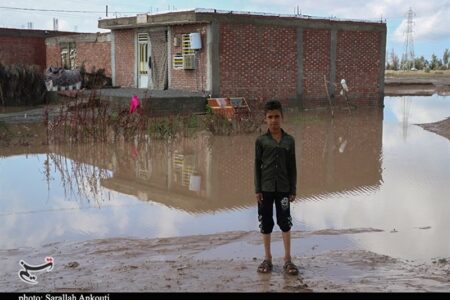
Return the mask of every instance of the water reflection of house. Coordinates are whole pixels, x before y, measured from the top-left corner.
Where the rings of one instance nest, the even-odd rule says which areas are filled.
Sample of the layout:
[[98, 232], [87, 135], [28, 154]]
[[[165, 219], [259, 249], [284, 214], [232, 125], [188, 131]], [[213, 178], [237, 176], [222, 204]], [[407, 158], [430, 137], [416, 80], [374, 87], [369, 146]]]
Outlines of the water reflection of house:
[[[229, 162], [233, 153], [226, 154], [228, 147], [221, 147], [220, 143], [215, 142], [219, 138], [204, 136], [192, 139], [181, 139], [170, 144], [164, 141], [152, 141], [151, 145], [144, 145], [139, 147], [131, 146], [130, 153], [134, 153], [134, 155], [127, 154], [127, 149], [117, 149], [113, 165], [113, 177], [102, 181], [103, 186], [120, 192], [137, 196], [140, 200], [149, 200], [162, 203], [165, 205], [191, 212], [213, 211], [253, 205], [253, 199], [250, 186], [244, 183], [229, 189], [223, 195], [217, 191], [222, 186], [226, 186], [230, 184], [229, 178], [224, 178], [224, 174], [216, 162], [223, 158]], [[222, 137], [229, 143], [233, 143], [231, 140], [242, 139], [238, 144], [248, 146], [243, 141], [249, 137]], [[223, 156], [213, 150], [218, 146]], [[251, 168], [252, 161], [249, 156], [247, 164]], [[248, 189], [247, 196], [242, 192]], [[236, 164], [242, 169], [242, 164]]]
[[[254, 206], [253, 173], [255, 135], [202, 137], [180, 139], [170, 142], [153, 140], [149, 143], [139, 145], [129, 144], [117, 144], [113, 147], [100, 146], [86, 147], [78, 150], [74, 147], [58, 148], [53, 150], [76, 161], [80, 161], [111, 170], [112, 177], [100, 180], [104, 187], [123, 193], [133, 195], [142, 200], [155, 202], [193, 213], [235, 209]], [[299, 173], [298, 180], [298, 198], [302, 199], [321, 198], [331, 194], [349, 192], [364, 193], [377, 189], [382, 181], [381, 161], [383, 112], [377, 109], [366, 112], [360, 111], [351, 115], [336, 114], [334, 119], [308, 115], [288, 116], [289, 123], [284, 127], [296, 137], [297, 164]]]
[[312, 122], [304, 127], [297, 130], [295, 134], [296, 139], [301, 146], [297, 153], [300, 176], [298, 182], [298, 193], [301, 198], [320, 197], [331, 193], [354, 192], [363, 192], [377, 189], [382, 181], [381, 161], [382, 157], [382, 128], [383, 110], [371, 110], [366, 113], [359, 112], [351, 115], [336, 115], [334, 119], [328, 119], [328, 121]]

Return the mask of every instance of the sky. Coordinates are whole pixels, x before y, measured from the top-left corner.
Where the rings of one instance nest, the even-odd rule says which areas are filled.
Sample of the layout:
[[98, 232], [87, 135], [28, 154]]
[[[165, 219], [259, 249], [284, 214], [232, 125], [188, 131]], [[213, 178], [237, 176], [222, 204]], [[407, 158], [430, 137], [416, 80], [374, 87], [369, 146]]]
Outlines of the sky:
[[[385, 20], [387, 24], [387, 53], [392, 53], [392, 48], [399, 57], [404, 51], [406, 22], [408, 9], [412, 9], [414, 13], [413, 34], [415, 55], [430, 59], [433, 53], [441, 58], [446, 48], [450, 49], [450, 0], [413, 0], [409, 1], [403, 0], [307, 0], [300, 1], [294, 0], [214, 0], [210, 1], [202, 0], [161, 0], [157, 1], [137, 0], [118, 1], [92, 0], [88, 1], [74, 0], [0, 0], [0, 27], [15, 28], [27, 28], [30, 21], [34, 29], [53, 29], [53, 18], [58, 18], [59, 30], [83, 32], [90, 32], [105, 31], [97, 28], [97, 22], [99, 18], [105, 18], [106, 5], [108, 5], [109, 17], [134, 15], [147, 12], [157, 12], [198, 8], [213, 8], [221, 10], [246, 11], [279, 14], [295, 14], [298, 5], [300, 14], [318, 17], [335, 17], [339, 19], [353, 19], [374, 21]], [[9, 9], [12, 7], [17, 8], [58, 10], [81, 11], [85, 12], [61, 12]]]

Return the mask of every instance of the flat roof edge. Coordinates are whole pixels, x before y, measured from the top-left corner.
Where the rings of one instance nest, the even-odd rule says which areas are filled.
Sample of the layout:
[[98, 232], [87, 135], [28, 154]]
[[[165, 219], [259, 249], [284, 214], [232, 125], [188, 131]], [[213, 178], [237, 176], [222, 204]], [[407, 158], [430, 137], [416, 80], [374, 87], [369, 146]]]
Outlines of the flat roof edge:
[[227, 11], [211, 9], [195, 9], [189, 10], [169, 12], [151, 13], [153, 14], [146, 13], [134, 16], [118, 18], [99, 19], [98, 23], [98, 27], [104, 29], [121, 29], [142, 27], [176, 25], [198, 23], [208, 23], [216, 19], [223, 22], [236, 22], [243, 21], [249, 23], [248, 17], [253, 17], [256, 19], [274, 23], [274, 25], [281, 25], [296, 26], [309, 21], [312, 23], [347, 24], [386, 27], [386, 21], [381, 19], [377, 21], [350, 19], [345, 19], [333, 17], [326, 18], [309, 16], [300, 14], [293, 15], [287, 14], [285, 15], [281, 14], [261, 13], [237, 11]]

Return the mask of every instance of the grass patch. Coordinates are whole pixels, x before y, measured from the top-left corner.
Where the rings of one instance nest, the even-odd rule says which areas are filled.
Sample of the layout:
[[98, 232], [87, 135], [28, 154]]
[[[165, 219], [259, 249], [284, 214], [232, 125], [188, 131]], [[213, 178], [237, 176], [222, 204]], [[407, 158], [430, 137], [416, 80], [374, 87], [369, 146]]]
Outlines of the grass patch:
[[8, 130], [8, 126], [4, 121], [0, 121], [0, 131]]
[[86, 143], [93, 142], [114, 143], [121, 140], [130, 141], [154, 139], [170, 139], [179, 136], [190, 137], [201, 131], [207, 131], [214, 135], [226, 135], [255, 132], [260, 126], [256, 114], [230, 120], [219, 114], [192, 115], [180, 115], [164, 117], [152, 117], [143, 110], [130, 114], [127, 108], [113, 108], [109, 101], [101, 101], [93, 91], [90, 97], [86, 95], [87, 99], [78, 99], [69, 106], [62, 105], [58, 115], [50, 121], [47, 110], [44, 116], [44, 124], [47, 129], [47, 144], [76, 143]]
[[9, 127], [5, 122], [1, 121], [0, 122], [0, 146], [7, 146], [11, 140], [12, 136], [12, 134], [9, 129]]

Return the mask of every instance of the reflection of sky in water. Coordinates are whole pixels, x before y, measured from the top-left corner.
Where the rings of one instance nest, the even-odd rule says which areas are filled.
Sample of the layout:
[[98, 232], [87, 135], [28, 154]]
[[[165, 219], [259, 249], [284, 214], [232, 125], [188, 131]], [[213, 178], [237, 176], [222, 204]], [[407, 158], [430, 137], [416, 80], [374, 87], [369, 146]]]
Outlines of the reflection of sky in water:
[[407, 115], [408, 124], [415, 124], [435, 122], [445, 119], [450, 116], [450, 101], [448, 96], [442, 96], [435, 95], [431, 96], [421, 96], [387, 97], [385, 99], [385, 105], [384, 116], [385, 122], [391, 123], [402, 122]]
[[[379, 190], [369, 194], [343, 194], [325, 197], [321, 201], [305, 202], [295, 206], [294, 215], [310, 229], [371, 227], [385, 230], [385, 234], [359, 234], [348, 237], [353, 241], [359, 243], [361, 247], [380, 253], [396, 256], [412, 258], [427, 258], [439, 256], [450, 256], [450, 243], [448, 239], [450, 224], [448, 216], [450, 205], [448, 198], [450, 191], [449, 181], [450, 177], [450, 144], [449, 140], [411, 124], [438, 121], [450, 116], [450, 99], [442, 97], [399, 97], [385, 99], [382, 158], [383, 184]], [[409, 114], [404, 114], [403, 108], [409, 109]], [[420, 229], [429, 225], [430, 229]]]
[[[380, 188], [362, 192], [332, 193], [321, 196], [319, 201], [308, 200], [294, 204], [292, 211], [297, 229], [317, 230], [327, 228], [354, 228], [369, 227], [383, 229], [384, 233], [372, 233], [341, 236], [342, 239], [366, 249], [395, 256], [424, 258], [438, 256], [450, 256], [450, 244], [447, 239], [450, 222], [448, 217], [450, 188], [448, 184], [450, 177], [450, 141], [414, 125], [404, 126], [405, 120], [409, 124], [438, 121], [450, 116], [450, 98], [434, 96], [430, 97], [394, 97], [385, 99], [382, 146], [382, 182]], [[127, 236], [147, 238], [214, 233], [235, 230], [258, 230], [256, 207], [211, 213], [192, 214], [152, 202], [145, 202], [130, 196], [103, 188], [101, 197], [92, 196], [90, 202], [65, 196], [59, 174], [53, 169], [49, 189], [42, 169], [47, 155], [28, 155], [0, 159], [0, 248], [9, 248], [25, 246], [35, 246], [55, 241]], [[389, 233], [394, 227], [398, 233]], [[430, 225], [428, 230], [418, 229]]]

